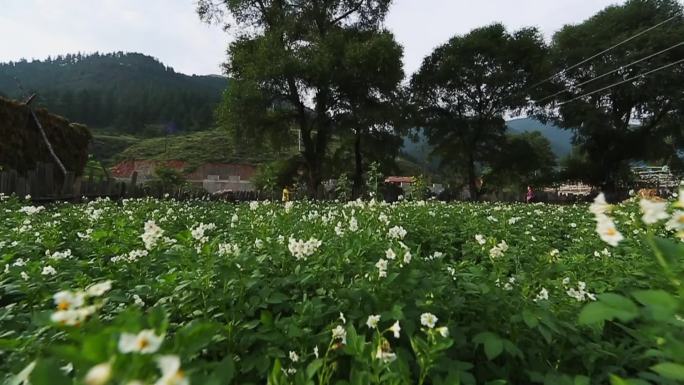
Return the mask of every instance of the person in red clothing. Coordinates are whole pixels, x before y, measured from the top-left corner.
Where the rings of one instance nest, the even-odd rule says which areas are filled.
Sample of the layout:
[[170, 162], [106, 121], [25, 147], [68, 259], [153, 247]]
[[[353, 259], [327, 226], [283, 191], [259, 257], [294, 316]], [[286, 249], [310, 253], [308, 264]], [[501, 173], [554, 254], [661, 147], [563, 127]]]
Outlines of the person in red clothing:
[[535, 194], [531, 186], [527, 186], [526, 201], [528, 203], [533, 203], [535, 199]]

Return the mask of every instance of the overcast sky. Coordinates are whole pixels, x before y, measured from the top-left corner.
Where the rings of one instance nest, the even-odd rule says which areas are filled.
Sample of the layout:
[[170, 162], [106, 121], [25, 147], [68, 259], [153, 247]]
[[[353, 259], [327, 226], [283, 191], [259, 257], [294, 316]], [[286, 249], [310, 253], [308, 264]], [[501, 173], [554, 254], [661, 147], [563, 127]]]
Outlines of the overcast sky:
[[[196, 0], [0, 0], [0, 61], [37, 58], [66, 53], [123, 51], [144, 53], [155, 57], [180, 72], [191, 74], [211, 74], [220, 73], [219, 65], [224, 59], [229, 36], [218, 27], [201, 23], [194, 11]], [[622, 0], [395, 0], [386, 24], [405, 49], [405, 71], [410, 74], [418, 68], [424, 56], [456, 34], [464, 34], [473, 28], [496, 22], [502, 22], [512, 29], [528, 26], [538, 26], [547, 37], [565, 24], [579, 23], [610, 4], [625, 2]]]

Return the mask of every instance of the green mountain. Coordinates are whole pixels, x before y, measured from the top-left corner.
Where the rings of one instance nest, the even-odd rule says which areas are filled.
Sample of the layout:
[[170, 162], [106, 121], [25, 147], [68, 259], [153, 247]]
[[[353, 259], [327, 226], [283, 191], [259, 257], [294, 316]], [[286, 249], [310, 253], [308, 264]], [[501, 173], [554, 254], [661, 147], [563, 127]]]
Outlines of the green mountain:
[[508, 121], [507, 122], [508, 129], [514, 133], [531, 132], [539, 132], [550, 141], [552, 150], [559, 160], [572, 152], [572, 142], [573, 136], [572, 131], [562, 129], [552, 124], [545, 124], [533, 118], [521, 118]]
[[228, 83], [226, 78], [219, 76], [190, 76], [178, 73], [152, 57], [137, 53], [118, 52], [105, 54], [96, 53], [91, 55], [73, 54], [40, 60], [0, 63], [0, 94], [11, 98], [22, 99], [34, 92], [38, 93], [38, 102], [52, 112], [59, 114], [74, 122], [84, 123], [91, 127], [105, 128], [112, 134], [128, 134], [151, 136], [167, 133], [203, 130], [212, 127], [214, 122], [214, 109]]
[[[572, 131], [562, 129], [552, 124], [545, 124], [533, 118], [521, 118], [512, 120], [506, 122], [509, 132], [513, 133], [532, 132], [539, 132], [550, 142], [552, 150], [559, 160], [570, 154], [572, 147]], [[431, 158], [430, 155], [432, 148], [422, 130], [418, 130], [413, 137], [405, 136], [401, 151], [407, 158], [411, 159], [420, 166], [422, 170], [434, 171], [439, 169], [439, 159]]]

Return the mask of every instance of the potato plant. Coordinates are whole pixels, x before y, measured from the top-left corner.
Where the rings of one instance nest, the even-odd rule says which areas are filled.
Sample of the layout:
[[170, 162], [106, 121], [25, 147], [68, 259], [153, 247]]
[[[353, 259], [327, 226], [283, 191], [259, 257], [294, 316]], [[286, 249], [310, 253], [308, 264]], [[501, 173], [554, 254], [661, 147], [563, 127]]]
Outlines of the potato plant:
[[684, 303], [682, 299], [684, 203], [630, 200], [612, 207], [599, 199], [590, 206], [409, 202], [390, 204], [358, 201], [346, 203], [274, 202], [231, 203], [145, 199], [37, 206], [17, 197], [0, 197], [0, 381], [13, 385], [110, 384], [271, 384], [275, 385], [456, 384], [675, 384], [684, 381]]

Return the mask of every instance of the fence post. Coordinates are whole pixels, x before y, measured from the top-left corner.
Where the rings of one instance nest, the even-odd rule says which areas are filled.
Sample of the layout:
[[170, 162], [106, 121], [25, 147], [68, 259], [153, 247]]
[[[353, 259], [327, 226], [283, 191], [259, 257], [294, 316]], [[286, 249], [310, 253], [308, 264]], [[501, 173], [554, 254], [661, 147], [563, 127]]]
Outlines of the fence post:
[[17, 196], [22, 198], [27, 195], [26, 180], [22, 177], [18, 177], [16, 181], [16, 185], [15, 190]]
[[16, 170], [10, 170], [10, 172], [8, 178], [8, 190], [10, 194], [18, 192], [15, 190], [17, 189], [18, 181], [18, 175]]
[[57, 190], [55, 185], [54, 174], [54, 167], [52, 163], [48, 163], [44, 165], [44, 190], [47, 196], [51, 197], [57, 194]]
[[119, 182], [119, 199], [122, 199], [126, 197], [126, 183], [124, 182]]
[[61, 194], [61, 198], [73, 198], [74, 192], [74, 186], [75, 176], [73, 172], [68, 171], [65, 175], [64, 181], [63, 182]]
[[130, 183], [132, 188], [135, 188], [137, 185], [138, 172], [136, 171], [134, 171], [131, 176], [131, 178]]
[[10, 195], [11, 193], [9, 190], [8, 184], [9, 180], [9, 173], [2, 171], [0, 171], [0, 193], [7, 195]]

